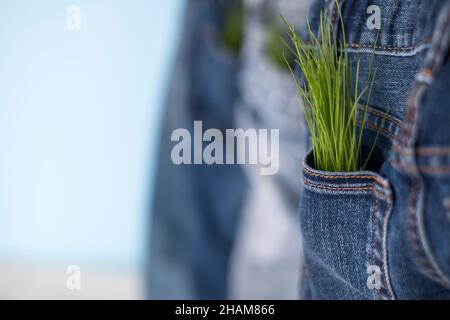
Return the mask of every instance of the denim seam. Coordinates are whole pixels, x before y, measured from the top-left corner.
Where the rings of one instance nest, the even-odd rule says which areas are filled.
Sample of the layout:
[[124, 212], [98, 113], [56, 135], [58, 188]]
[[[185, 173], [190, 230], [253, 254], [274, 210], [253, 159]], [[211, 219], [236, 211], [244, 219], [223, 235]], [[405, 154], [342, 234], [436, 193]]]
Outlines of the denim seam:
[[370, 179], [376, 182], [379, 186], [383, 188], [385, 184], [381, 181], [380, 182], [379, 178], [373, 175], [360, 175], [360, 174], [348, 176], [331, 175], [314, 172], [305, 167], [304, 166], [304, 171], [309, 175], [321, 178], [330, 179]]
[[[388, 113], [384, 114], [376, 109], [370, 108], [366, 108], [365, 112], [372, 115], [375, 119], [369, 118], [364, 120], [364, 125], [376, 131], [390, 139], [394, 140], [399, 130], [400, 125], [401, 127], [401, 122], [396, 118], [387, 114]], [[358, 108], [364, 112], [364, 105]], [[359, 119], [358, 122], [361, 126], [363, 120]], [[387, 126], [385, 125], [387, 122]]]
[[312, 182], [308, 179], [304, 179], [304, 181], [305, 185], [310, 186], [308, 187], [319, 189], [331, 191], [347, 191], [349, 192], [356, 191], [354, 192], [361, 191], [371, 192], [379, 196], [384, 199], [385, 195], [379, 191], [377, 190], [375, 186], [357, 187], [348, 187], [340, 186], [338, 187], [326, 186]]
[[[378, 209], [378, 198], [375, 193], [373, 194], [374, 198], [372, 209], [373, 209], [372, 214], [372, 223], [371, 232], [372, 236], [371, 243], [371, 265], [375, 265], [376, 261], [375, 255], [376, 249], [376, 235], [378, 235], [378, 225], [377, 221]], [[375, 294], [377, 300], [381, 300], [381, 289], [382, 288], [378, 289], [375, 288], [376, 294], [376, 296]], [[384, 275], [383, 278], [384, 280]]]
[[[389, 274], [387, 267], [387, 252], [386, 248], [387, 222], [390, 212], [388, 209], [392, 207], [388, 205], [384, 205], [381, 215], [379, 213], [380, 205], [379, 200], [389, 204], [390, 200], [386, 193], [379, 192], [376, 187], [377, 182], [374, 176], [368, 176], [360, 175], [354, 177], [365, 177], [373, 179], [371, 183], [364, 187], [336, 187], [326, 186], [311, 182], [308, 178], [304, 178], [305, 185], [315, 188], [327, 190], [344, 191], [344, 190], [365, 191], [371, 192], [371, 193], [375, 198], [372, 205], [372, 238], [370, 244], [371, 251], [370, 256], [371, 264], [375, 265], [378, 260], [381, 262], [382, 277], [384, 285], [384, 289], [376, 290], [376, 299], [395, 299], [390, 283]], [[321, 174], [317, 174], [310, 172], [311, 175], [316, 175], [316, 176], [337, 178], [339, 177]], [[383, 190], [386, 190], [386, 186], [382, 186]], [[387, 290], [387, 294], [383, 292]]]
[[384, 118], [389, 121], [394, 123], [395, 124], [399, 126], [401, 125], [401, 121], [398, 119], [386, 113], [387, 114], [382, 113], [382, 112], [372, 108], [367, 108], [367, 113], [370, 113], [376, 116], [378, 116]]
[[445, 286], [447, 286], [433, 267], [423, 247], [423, 240], [420, 235], [418, 222], [419, 218], [417, 210], [416, 211], [414, 207], [414, 203], [417, 203], [419, 199], [419, 193], [418, 193], [421, 188], [422, 181], [417, 178], [412, 178], [412, 188], [408, 202], [407, 222], [408, 230], [408, 238], [410, 245], [415, 253], [416, 261], [424, 273], [431, 279]]
[[400, 149], [396, 150], [397, 153], [408, 156], [409, 155], [413, 155], [414, 153], [425, 156], [449, 155], [450, 155], [450, 147], [430, 146], [426, 146], [428, 147], [418, 147], [414, 149], [416, 150], [404, 149]]
[[450, 155], [450, 147], [424, 147], [420, 148], [420, 147], [416, 149], [416, 153], [420, 155], [426, 156], [445, 155]]
[[450, 166], [446, 166], [424, 165], [410, 165], [394, 160], [390, 160], [391, 163], [397, 168], [402, 169], [406, 172], [410, 174], [417, 174], [420, 172], [427, 174], [445, 174], [450, 173]]
[[383, 51], [399, 51], [404, 52], [411, 51], [415, 51], [417, 49], [426, 49], [429, 44], [431, 43], [431, 39], [428, 39], [428, 38], [409, 47], [390, 47], [384, 46], [372, 45], [361, 43], [347, 43], [347, 47], [355, 49], [371, 49], [375, 50], [377, 49]]
[[[407, 212], [407, 218], [408, 240], [415, 257], [416, 262], [422, 271], [427, 277], [448, 288], [449, 284], [448, 280], [442, 272], [433, 255], [429, 247], [426, 236], [423, 229], [423, 209], [422, 207], [424, 187], [421, 175], [418, 170], [425, 170], [417, 164], [410, 165], [393, 160], [390, 162], [402, 168], [407, 169], [406, 173], [409, 173], [412, 185], [408, 201]], [[436, 167], [432, 169], [436, 172]], [[411, 152], [412, 156], [415, 152]]]
[[304, 179], [304, 181], [305, 185], [310, 186], [308, 187], [319, 189], [333, 191], [363, 191], [370, 192], [379, 196], [384, 199], [385, 195], [378, 191], [374, 186], [360, 187], [337, 187], [325, 186], [318, 184], [312, 182], [307, 179]]
[[[387, 249], [386, 245], [387, 239], [387, 224], [390, 214], [391, 206], [390, 191], [390, 187], [387, 186], [383, 189], [385, 193], [381, 199], [375, 194], [375, 207], [373, 217], [373, 223], [376, 229], [372, 230], [373, 236], [373, 242], [372, 247], [374, 251], [372, 254], [372, 264], [375, 264], [375, 260], [374, 253], [378, 252], [379, 258], [381, 265], [382, 277], [384, 284], [384, 290], [379, 290], [378, 295], [379, 299], [387, 299], [394, 300], [395, 298], [390, 282], [387, 260]], [[380, 205], [379, 201], [384, 201], [383, 205]], [[380, 207], [382, 207], [381, 214], [379, 214]]]
[[[368, 122], [365, 121], [364, 124], [365, 125], [370, 128], [376, 130], [380, 133], [391, 139], [394, 139], [395, 137], [395, 135], [386, 129], [385, 128], [381, 128], [377, 126], [372, 123]], [[358, 121], [359, 124], [363, 123], [360, 121]]]
[[311, 187], [317, 185], [326, 188], [330, 190], [339, 190], [348, 191], [353, 190], [357, 191], [366, 190], [373, 190], [378, 193], [381, 193], [376, 189], [375, 185], [371, 185], [361, 186], [351, 186], [347, 185], [341, 186], [329, 186], [319, 183], [313, 181], [306, 178], [304, 178], [305, 183], [309, 183]]
[[[394, 142], [394, 150], [400, 154], [400, 159], [405, 158], [405, 162], [410, 162], [410, 164], [402, 163], [392, 159], [391, 162], [398, 165], [398, 167], [407, 169], [412, 183], [408, 202], [407, 215], [408, 239], [419, 266], [425, 275], [429, 278], [446, 287], [450, 287], [450, 281], [442, 271], [439, 266], [430, 248], [426, 234], [425, 234], [423, 206], [424, 185], [422, 177], [419, 170], [430, 170], [431, 168], [420, 166], [417, 162], [415, 147], [415, 141], [417, 140], [419, 116], [419, 108], [428, 85], [432, 83], [433, 76], [437, 68], [437, 63], [441, 58], [444, 48], [442, 41], [450, 25], [450, 5], [447, 4], [442, 14], [446, 14], [444, 22], [442, 24], [439, 19], [435, 32], [439, 35], [433, 38], [433, 45], [438, 47], [434, 50], [430, 51], [426, 67], [421, 69], [416, 77], [416, 84], [411, 92], [407, 102], [407, 108], [399, 139]], [[433, 172], [440, 169], [433, 168]]]
[[315, 183], [307, 179], [304, 179], [305, 184], [310, 185], [308, 186], [316, 187], [320, 189], [332, 190], [341, 191], [352, 191], [350, 190], [359, 191], [371, 191], [378, 192], [373, 186], [369, 186], [363, 187], [364, 186], [356, 187], [346, 186], [348, 187], [340, 186], [337, 187], [327, 186], [317, 183]]
[[395, 295], [392, 288], [390, 281], [388, 265], [387, 239], [388, 235], [388, 224], [389, 220], [392, 210], [392, 196], [391, 187], [389, 186], [385, 188], [387, 188], [388, 194], [385, 205], [384, 211], [382, 217], [382, 261], [385, 278], [386, 289], [388, 290], [391, 300], [395, 300]]
[[[411, 46], [405, 47], [393, 47], [373, 45], [357, 43], [347, 43], [347, 49], [370, 49], [384, 51], [393, 53], [394, 52], [399, 51], [404, 53], [411, 52], [415, 55], [416, 54], [428, 48], [428, 46], [431, 42], [431, 38], [425, 38], [425, 39]], [[333, 8], [329, 17], [331, 26], [335, 29], [338, 28], [337, 21], [337, 10], [338, 6], [336, 5], [335, 0], [329, 0], [329, 6]], [[345, 0], [341, 0], [339, 4], [342, 7]]]

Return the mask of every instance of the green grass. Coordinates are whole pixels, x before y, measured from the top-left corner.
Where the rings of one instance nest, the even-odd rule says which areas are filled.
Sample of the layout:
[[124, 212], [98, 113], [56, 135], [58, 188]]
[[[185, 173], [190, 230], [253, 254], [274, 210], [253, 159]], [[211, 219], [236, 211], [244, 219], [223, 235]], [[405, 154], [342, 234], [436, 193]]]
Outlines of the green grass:
[[243, 40], [244, 18], [245, 20], [244, 6], [242, 0], [235, 0], [231, 8], [227, 12], [224, 18], [222, 29], [221, 39], [224, 44], [233, 54], [237, 55], [239, 52], [242, 45]]
[[[375, 143], [364, 162], [362, 158], [362, 135], [365, 122], [365, 113], [367, 109], [376, 72], [372, 72], [372, 61], [370, 65], [370, 70], [367, 82], [358, 90], [360, 67], [360, 57], [356, 59], [355, 73], [353, 73], [352, 65], [347, 52], [347, 46], [344, 27], [341, 13], [338, 9], [341, 23], [342, 40], [338, 41], [334, 30], [327, 21], [325, 11], [320, 16], [320, 27], [317, 37], [308, 21], [308, 41], [304, 39], [298, 34], [293, 26], [285, 21], [289, 29], [289, 34], [292, 45], [286, 44], [295, 57], [295, 62], [301, 69], [306, 79], [305, 84], [300, 84], [287, 60], [286, 61], [292, 74], [302, 101], [307, 125], [311, 134], [315, 169], [334, 172], [348, 172], [362, 170], [366, 166]], [[367, 98], [360, 116], [360, 130], [358, 130], [358, 108], [363, 97]]]
[[[271, 21], [266, 27], [266, 36], [267, 36], [265, 49], [266, 53], [271, 60], [279, 68], [284, 71], [289, 71], [289, 69], [294, 67], [294, 55], [290, 52], [285, 52], [285, 47], [284, 43], [289, 40], [289, 35], [284, 31], [286, 31], [285, 27], [284, 29], [275, 21]], [[283, 36], [280, 39], [280, 34]], [[285, 63], [287, 59], [288, 63]]]

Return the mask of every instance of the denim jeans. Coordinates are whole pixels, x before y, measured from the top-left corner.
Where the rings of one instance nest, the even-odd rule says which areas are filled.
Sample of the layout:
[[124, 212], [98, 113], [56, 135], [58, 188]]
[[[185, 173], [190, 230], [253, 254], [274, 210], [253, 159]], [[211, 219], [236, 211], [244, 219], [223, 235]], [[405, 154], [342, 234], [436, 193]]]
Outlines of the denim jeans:
[[268, 31], [270, 24], [277, 21], [284, 26], [279, 18], [280, 13], [289, 20], [298, 22], [303, 21], [308, 12], [309, 0], [245, 0], [246, 15], [245, 24], [245, 40], [240, 55], [241, 67], [239, 71], [239, 87], [241, 91], [241, 98], [236, 109], [236, 119], [238, 128], [279, 128], [279, 172], [272, 176], [261, 176], [258, 168], [251, 166], [244, 166], [249, 183], [249, 189], [241, 219], [233, 253], [230, 281], [230, 294], [232, 299], [297, 299], [301, 267], [301, 246], [298, 242], [297, 216], [298, 194], [301, 184], [299, 177], [301, 170], [299, 165], [304, 155], [304, 139], [305, 129], [302, 110], [298, 102], [295, 85], [287, 67], [279, 64], [269, 53], [270, 35]]
[[[450, 115], [450, 66], [448, 62], [450, 26], [450, 3], [445, 1], [413, 0], [390, 1], [376, 0], [340, 1], [351, 61], [355, 62], [359, 54], [361, 58], [361, 84], [367, 79], [372, 51], [377, 72], [363, 134], [364, 152], [366, 156], [375, 141], [376, 147], [365, 170], [358, 172], [324, 172], [314, 168], [311, 151], [305, 158], [303, 169], [303, 185], [299, 209], [306, 267], [302, 290], [303, 297], [309, 299], [417, 299], [450, 298], [450, 133], [448, 126]], [[311, 12], [311, 22], [314, 29], [318, 28], [318, 13], [328, 7], [329, 21], [342, 38], [340, 22], [333, 1], [317, 1]], [[371, 5], [377, 5], [381, 10], [381, 30], [366, 28], [367, 9]]]
[[188, 6], [182, 39], [168, 95], [166, 118], [164, 123], [157, 180], [151, 237], [149, 284], [150, 297], [156, 299], [225, 299], [227, 295], [228, 267], [240, 213], [247, 186], [245, 177], [240, 166], [234, 165], [174, 165], [170, 159], [171, 149], [170, 136], [173, 129], [186, 128], [193, 132], [193, 120], [202, 120], [203, 130], [214, 127], [221, 130], [234, 127], [234, 106], [239, 94], [236, 81], [239, 60], [227, 50], [218, 39], [221, 31], [221, 22], [233, 1], [225, 0], [190, 0]]

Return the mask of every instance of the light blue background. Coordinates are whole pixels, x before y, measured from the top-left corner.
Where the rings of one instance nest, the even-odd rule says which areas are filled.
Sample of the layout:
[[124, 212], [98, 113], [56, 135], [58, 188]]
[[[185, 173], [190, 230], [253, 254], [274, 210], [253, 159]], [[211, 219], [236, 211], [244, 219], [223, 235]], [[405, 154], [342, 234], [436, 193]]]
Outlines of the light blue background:
[[[27, 259], [67, 261], [71, 263], [104, 263], [125, 266], [138, 266], [143, 262], [149, 219], [150, 200], [164, 95], [179, 36], [184, 0], [81, 0], [77, 1], [45, 0], [0, 0], [0, 257]], [[69, 31], [66, 26], [66, 7], [72, 3], [81, 7], [81, 31]]]

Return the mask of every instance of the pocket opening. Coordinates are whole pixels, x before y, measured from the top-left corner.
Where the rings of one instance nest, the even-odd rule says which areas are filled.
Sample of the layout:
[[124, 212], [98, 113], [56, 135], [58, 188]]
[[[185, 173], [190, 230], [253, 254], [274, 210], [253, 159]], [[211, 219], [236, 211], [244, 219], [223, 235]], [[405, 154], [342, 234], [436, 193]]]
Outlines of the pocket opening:
[[[377, 171], [366, 170], [351, 172], [330, 172], [318, 170], [314, 168], [312, 149], [305, 158], [303, 169], [304, 189], [302, 193], [300, 204], [300, 221], [305, 251], [305, 261], [310, 264], [311, 274], [310, 285], [315, 286], [312, 291], [330, 292], [329, 288], [319, 288], [323, 283], [323, 279], [327, 279], [339, 293], [337, 296], [328, 296], [325, 298], [340, 299], [393, 299], [394, 295], [390, 283], [387, 262], [387, 251], [385, 245], [385, 241], [387, 234], [387, 223], [391, 210], [392, 199], [389, 182]], [[374, 270], [380, 271], [381, 287], [375, 290], [366, 286], [367, 276], [367, 269]]]

